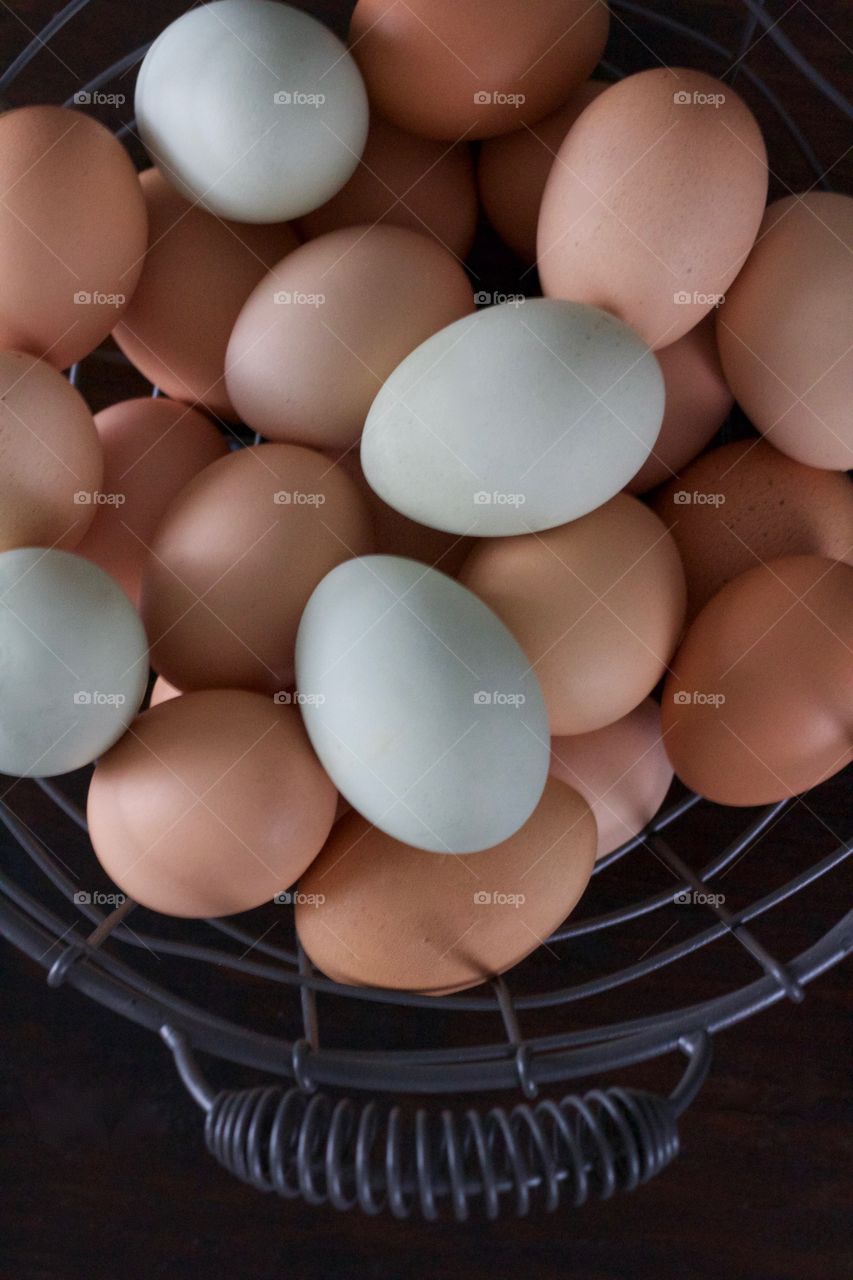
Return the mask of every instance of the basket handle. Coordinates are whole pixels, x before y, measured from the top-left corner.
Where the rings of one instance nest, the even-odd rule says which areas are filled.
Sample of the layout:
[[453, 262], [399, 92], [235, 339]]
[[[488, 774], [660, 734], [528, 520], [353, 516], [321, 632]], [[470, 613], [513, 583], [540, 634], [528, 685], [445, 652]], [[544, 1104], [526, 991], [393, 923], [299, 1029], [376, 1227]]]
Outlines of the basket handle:
[[185, 1035], [167, 1024], [160, 1035], [172, 1051], [184, 1086], [206, 1114], [205, 1137], [208, 1150], [236, 1177], [262, 1191], [346, 1210], [358, 1206], [370, 1216], [388, 1209], [395, 1217], [406, 1218], [419, 1209], [426, 1219], [435, 1220], [447, 1206], [457, 1220], [465, 1220], [476, 1202], [492, 1220], [505, 1208], [524, 1216], [536, 1198], [553, 1211], [563, 1195], [577, 1207], [593, 1196], [606, 1199], [618, 1190], [631, 1191], [672, 1162], [679, 1150], [677, 1119], [699, 1092], [710, 1066], [710, 1038], [704, 1030], [681, 1038], [678, 1046], [688, 1059], [681, 1079], [670, 1097], [635, 1089], [611, 1087], [551, 1100], [463, 1112], [420, 1108], [413, 1114], [375, 1099], [331, 1099], [327, 1094], [278, 1085], [215, 1092], [202, 1076]]

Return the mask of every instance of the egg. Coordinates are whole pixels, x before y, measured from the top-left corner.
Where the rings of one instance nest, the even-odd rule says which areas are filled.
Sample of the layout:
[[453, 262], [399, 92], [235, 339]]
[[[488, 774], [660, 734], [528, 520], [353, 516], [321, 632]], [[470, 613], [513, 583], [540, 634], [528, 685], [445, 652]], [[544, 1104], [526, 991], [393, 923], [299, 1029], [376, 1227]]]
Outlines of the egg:
[[678, 776], [692, 789], [719, 804], [747, 806], [771, 803], [802, 793], [842, 769], [853, 757], [853, 566], [815, 556], [791, 556], [754, 567], [726, 584], [708, 603], [690, 627], [664, 688], [662, 721], [666, 748]]
[[785, 555], [804, 554], [844, 560], [853, 558], [853, 485], [846, 475], [808, 467], [785, 456], [764, 441], [746, 440], [721, 446], [699, 458], [655, 496], [654, 509], [671, 530], [684, 565], [688, 592], [688, 617], [692, 619], [726, 582], [756, 565]]
[[550, 778], [536, 811], [513, 837], [486, 851], [456, 858], [432, 858], [378, 831], [355, 813], [343, 819], [335, 828], [327, 846], [301, 879], [296, 902], [296, 928], [303, 947], [315, 966], [336, 982], [441, 995], [485, 982], [512, 967], [544, 941], [570, 914], [587, 886], [595, 858], [596, 839], [595, 820], [587, 803], [573, 790]]
[[381, 113], [400, 127], [429, 138], [457, 141], [462, 137], [481, 138], [523, 128], [553, 111], [590, 74], [601, 56], [607, 38], [609, 15], [605, 0], [539, 0], [534, 7], [522, 0], [415, 0], [357, 0], [350, 30], [350, 45], [365, 78], [371, 98]]
[[303, 11], [268, 0], [220, 0], [190, 9], [162, 32], [145, 55], [136, 83], [135, 106], [138, 132], [153, 161], [182, 195], [220, 217], [243, 222], [269, 223], [297, 218], [322, 205], [344, 186], [356, 168], [367, 135], [368, 105], [362, 78], [349, 53], [332, 32]]
[[236, 416], [224, 385], [225, 354], [230, 335], [243, 304], [262, 277], [299, 243], [289, 224], [257, 225], [224, 221], [185, 200], [166, 181], [155, 167], [139, 176], [149, 217], [148, 249], [139, 285], [112, 336], [133, 365], [153, 384], [173, 399], [201, 404], [218, 416], [231, 420]]
[[537, 228], [541, 202], [548, 176], [558, 151], [569, 130], [586, 106], [608, 87], [605, 82], [591, 80], [579, 86], [561, 107], [532, 126], [487, 140], [481, 145], [477, 173], [479, 190], [485, 212], [501, 239], [526, 261], [533, 262], [536, 256]]
[[266, 444], [233, 453], [210, 464], [187, 484], [169, 506], [157, 528], [144, 564], [140, 608], [151, 640], [153, 667], [180, 690], [238, 687], [273, 693], [289, 690], [293, 683], [295, 638], [300, 615], [318, 581], [341, 561], [373, 549], [369, 516], [352, 481], [322, 455], [296, 446]]
[[569, 298], [603, 307], [630, 324], [653, 349], [677, 341], [719, 302], [742, 266], [759, 230], [767, 193], [766, 151], [758, 124], [739, 96], [727, 85], [697, 70], [660, 67], [629, 76], [607, 89], [583, 113], [560, 148], [546, 184], [538, 225], [537, 262], [544, 294], [551, 297]]
[[400, 841], [437, 853], [459, 854], [487, 848], [508, 838], [527, 821], [539, 801], [548, 771], [548, 728], [541, 692], [521, 649], [498, 618], [472, 594], [450, 578], [413, 560], [376, 555], [350, 560], [330, 572], [315, 589], [300, 620], [296, 648], [296, 679], [303, 718], [315, 752], [340, 793], [372, 824]]
[[24, 351], [43, 358], [60, 370], [85, 357], [107, 337], [133, 294], [141, 271], [147, 238], [145, 206], [131, 159], [109, 130], [93, 118], [58, 106], [31, 106], [0, 113], [0, 330], [0, 348]]
[[415, 521], [452, 533], [484, 537], [535, 532], [574, 520], [606, 502], [628, 482], [644, 462], [661, 426], [664, 403], [663, 379], [655, 357], [626, 325], [599, 309], [575, 303], [541, 299], [493, 306], [449, 325], [415, 349], [390, 375], [370, 407], [361, 444], [361, 463], [369, 484], [384, 501]]
[[93, 418], [82, 396], [52, 366], [30, 355], [17, 352], [0, 352], [0, 551], [36, 545], [68, 549], [78, 544], [93, 518], [103, 475], [103, 455]]
[[715, 316], [713, 312], [672, 345], [656, 351], [665, 384], [665, 408], [660, 433], [646, 461], [626, 487], [633, 493], [644, 493], [674, 476], [704, 449], [728, 417], [733, 404], [733, 396], [724, 379], [715, 337]]
[[673, 769], [666, 752], [662, 736], [660, 706], [648, 697], [621, 720], [589, 733], [553, 738], [551, 746], [551, 775], [575, 789], [589, 803], [596, 820], [598, 836], [597, 856], [601, 858], [630, 840], [645, 828], [659, 810], [673, 780]]
[[684, 576], [676, 546], [664, 524], [637, 499], [622, 493], [587, 516], [542, 534], [484, 541], [475, 546], [459, 578], [498, 614], [523, 648], [541, 684], [552, 735], [580, 734], [604, 727], [624, 717], [649, 694], [663, 674], [680, 638], [685, 608]]
[[359, 164], [350, 180], [331, 200], [299, 221], [298, 229], [306, 240], [341, 228], [362, 224], [388, 223], [430, 235], [455, 256], [464, 259], [473, 244], [478, 208], [471, 151], [464, 143], [453, 148], [407, 133], [374, 113], [371, 117], [366, 144]]
[[87, 815], [93, 847], [104, 870], [126, 895], [152, 910], [179, 917], [217, 917], [256, 908], [293, 883], [318, 853], [332, 825], [336, 801], [335, 791], [311, 753], [295, 707], [281, 706], [259, 693], [225, 689], [189, 693], [148, 710], [135, 720], [131, 731], [99, 761], [88, 792]]
[[161, 677], [157, 677], [152, 688], [148, 705], [152, 708], [175, 697], [181, 696], [181, 691], [170, 684]]
[[813, 190], [784, 198], [769, 206], [747, 264], [730, 289], [718, 316], [718, 340], [726, 377], [741, 407], [774, 447], [798, 461], [814, 467], [841, 470], [853, 468], [853, 420], [850, 409], [853, 363], [850, 335], [853, 324], [853, 263], [849, 249], [853, 239], [853, 197]]
[[295, 441], [320, 448], [345, 449], [357, 441], [372, 400], [396, 365], [430, 335], [475, 310], [472, 288], [461, 265], [434, 240], [404, 228], [384, 225], [343, 229], [318, 238], [298, 248], [258, 284], [241, 311], [228, 346], [225, 375], [229, 394], [242, 419], [269, 439]]
[[0, 771], [14, 776], [47, 777], [69, 772], [92, 762], [124, 733], [143, 700], [148, 674], [146, 639], [140, 620], [123, 592], [103, 571], [71, 552], [36, 547], [10, 550], [0, 554], [0, 689]]
[[120, 402], [97, 414], [95, 424], [105, 458], [103, 492], [99, 494], [94, 519], [76, 551], [101, 567], [122, 586], [132, 601], [138, 604], [143, 564], [159, 522], [171, 501], [199, 471], [228, 452], [226, 441], [207, 417], [189, 407], [164, 398], [147, 397]]

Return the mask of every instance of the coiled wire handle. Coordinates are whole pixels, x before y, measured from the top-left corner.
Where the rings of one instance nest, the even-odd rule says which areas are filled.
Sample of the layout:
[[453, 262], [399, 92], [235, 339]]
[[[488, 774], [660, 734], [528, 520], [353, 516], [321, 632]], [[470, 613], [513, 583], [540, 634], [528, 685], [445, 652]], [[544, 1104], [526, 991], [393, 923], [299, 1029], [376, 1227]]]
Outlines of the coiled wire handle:
[[613, 1087], [536, 1103], [458, 1113], [420, 1108], [413, 1114], [375, 1100], [333, 1099], [302, 1087], [267, 1086], [215, 1093], [202, 1077], [183, 1033], [164, 1025], [160, 1034], [173, 1053], [184, 1085], [206, 1113], [205, 1136], [208, 1149], [228, 1171], [259, 1190], [346, 1210], [356, 1207], [373, 1216], [387, 1209], [397, 1218], [408, 1218], [418, 1208], [427, 1220], [436, 1220], [447, 1201], [456, 1220], [466, 1220], [472, 1205], [480, 1204], [489, 1220], [498, 1217], [504, 1204], [522, 1217], [536, 1198], [548, 1210], [556, 1209], [563, 1194], [577, 1207], [594, 1196], [604, 1199], [648, 1181], [675, 1158], [680, 1148], [676, 1121], [700, 1090], [710, 1064], [710, 1037], [701, 1031], [678, 1042], [689, 1061], [679, 1085], [668, 1098], [637, 1089]]

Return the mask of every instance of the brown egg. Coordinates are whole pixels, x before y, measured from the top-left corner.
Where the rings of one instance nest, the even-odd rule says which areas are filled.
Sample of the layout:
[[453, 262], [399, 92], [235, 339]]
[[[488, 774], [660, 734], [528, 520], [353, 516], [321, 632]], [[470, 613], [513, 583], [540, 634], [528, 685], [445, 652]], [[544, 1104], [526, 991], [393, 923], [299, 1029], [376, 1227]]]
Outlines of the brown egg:
[[517, 834], [499, 845], [470, 855], [436, 855], [417, 850], [382, 833], [354, 812], [336, 825], [325, 849], [301, 879], [296, 904], [296, 926], [303, 948], [317, 968], [337, 982], [441, 995], [479, 984], [512, 967], [548, 938], [571, 912], [589, 882], [596, 851], [596, 822], [586, 801], [556, 779], [549, 779], [538, 807]]
[[705, 448], [727, 417], [732, 407], [733, 397], [724, 379], [715, 337], [715, 315], [711, 313], [678, 341], [656, 353], [664, 377], [666, 398], [663, 423], [653, 449], [643, 466], [627, 487], [629, 492], [642, 493], [673, 477]]
[[60, 370], [85, 357], [107, 337], [133, 293], [141, 271], [146, 243], [146, 210], [133, 165], [125, 149], [101, 123], [81, 113], [54, 106], [32, 106], [0, 114], [0, 319], [0, 348], [14, 348], [42, 356]]
[[130, 304], [112, 335], [124, 353], [146, 378], [176, 400], [199, 403], [225, 419], [236, 416], [224, 384], [225, 353], [233, 326], [246, 299], [267, 271], [298, 245], [298, 239], [288, 224], [248, 225], [222, 220], [181, 197], [154, 167], [139, 176], [149, 216], [148, 249], [140, 281]]
[[118, 581], [133, 602], [138, 605], [143, 564], [159, 522], [171, 501], [199, 471], [228, 452], [227, 442], [213, 424], [199, 412], [168, 399], [146, 397], [118, 403], [96, 415], [95, 423], [103, 448], [105, 467], [101, 498], [94, 519], [76, 551], [97, 564]]
[[330, 455], [335, 465], [342, 468], [356, 484], [370, 514], [374, 536], [374, 546], [377, 553], [399, 556], [420, 561], [455, 578], [475, 543], [474, 538], [460, 536], [428, 527], [410, 519], [384, 502], [367, 483], [362, 470], [358, 450], [353, 448], [341, 455]]
[[94, 501], [101, 487], [104, 461], [93, 418], [83, 398], [56, 369], [28, 354], [0, 351], [0, 551], [29, 546], [76, 548], [95, 515]]
[[781, 556], [805, 554], [843, 560], [853, 558], [853, 485], [845, 474], [818, 470], [794, 461], [763, 441], [746, 440], [721, 446], [695, 461], [655, 497], [654, 508], [671, 530], [684, 565], [688, 594], [688, 619], [692, 619], [726, 582], [756, 565]]
[[485, 141], [480, 150], [477, 175], [480, 194], [487, 217], [503, 241], [529, 263], [536, 258], [537, 228], [542, 197], [553, 162], [569, 130], [583, 110], [608, 87], [603, 81], [588, 81], [576, 89], [565, 103], [556, 111], [529, 127]]
[[464, 144], [453, 148], [407, 133], [373, 113], [364, 152], [352, 178], [329, 202], [299, 220], [298, 229], [306, 240], [345, 227], [361, 224], [388, 223], [431, 235], [453, 255], [464, 259], [472, 246], [477, 218], [477, 195], [470, 149]]
[[665, 687], [662, 707], [665, 743], [676, 773], [689, 787], [717, 803], [746, 806], [770, 803], [804, 792], [838, 771], [853, 758], [853, 567], [815, 556], [792, 556], [753, 568], [728, 583], [704, 608], [687, 633]]
[[105, 871], [124, 893], [152, 910], [179, 917], [217, 917], [256, 908], [298, 879], [323, 845], [335, 813], [336, 793], [310, 749], [297, 708], [276, 705], [271, 698], [245, 691], [219, 690], [184, 694], [140, 715], [120, 741], [99, 760], [90, 785], [87, 813], [93, 847]]
[[242, 310], [227, 347], [227, 387], [241, 419], [266, 437], [333, 449], [346, 449], [359, 438], [370, 404], [387, 377], [406, 355], [435, 332], [474, 310], [473, 290], [461, 265], [434, 240], [405, 228], [383, 225], [342, 229], [301, 245], [259, 283]]
[[623, 719], [590, 733], [553, 738], [551, 746], [551, 775], [578, 791], [590, 805], [596, 819], [598, 834], [598, 857], [602, 857], [628, 841], [645, 828], [658, 811], [672, 782], [673, 772], [662, 738], [660, 705], [648, 697]]
[[459, 578], [495, 611], [520, 643], [540, 681], [553, 736], [580, 734], [606, 726], [628, 714], [650, 693], [664, 672], [681, 634], [685, 604], [684, 576], [675, 544], [663, 523], [637, 499], [621, 493], [597, 510], [571, 523], [534, 535], [480, 540], [464, 566]]
[[472, 139], [497, 135], [534, 123], [558, 107], [591, 73], [602, 53], [607, 38], [609, 15], [605, 0], [538, 0], [534, 7], [526, 0], [406, 0], [358, 0], [350, 29], [350, 45], [374, 103], [382, 114], [400, 127], [426, 137], [456, 141], [465, 136]]
[[161, 677], [157, 677], [152, 688], [148, 706], [152, 708], [162, 703], [168, 701], [175, 697], [181, 696], [181, 691], [174, 687]]
[[150, 639], [152, 666], [172, 684], [184, 690], [239, 686], [273, 693], [292, 687], [295, 634], [302, 611], [316, 584], [340, 562], [373, 550], [369, 516], [353, 482], [320, 454], [293, 445], [267, 444], [237, 451], [203, 469], [174, 499], [158, 527], [143, 572], [141, 611]]
[[853, 415], [850, 408], [853, 385], [853, 348], [849, 342], [853, 321], [853, 197], [814, 191], [781, 199], [768, 207], [750, 259], [730, 289], [718, 316], [718, 340], [726, 377], [739, 403], [755, 425], [775, 447], [806, 465], [839, 470], [853, 468]]
[[702, 72], [687, 69], [653, 68], [625, 78], [598, 97], [571, 129], [550, 172], [542, 202], [538, 232], [537, 261], [544, 294], [598, 305], [625, 320], [655, 349], [674, 343], [716, 305], [745, 261], [761, 222], [767, 191], [766, 155], [759, 125], [734, 90]]

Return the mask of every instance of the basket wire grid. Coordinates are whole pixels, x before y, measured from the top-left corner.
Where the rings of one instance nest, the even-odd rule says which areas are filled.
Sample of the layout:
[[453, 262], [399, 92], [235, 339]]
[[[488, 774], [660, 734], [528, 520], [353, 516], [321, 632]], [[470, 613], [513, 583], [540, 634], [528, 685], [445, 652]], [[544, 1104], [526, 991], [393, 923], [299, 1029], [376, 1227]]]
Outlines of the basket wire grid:
[[[295, 936], [290, 946], [277, 945], [230, 918], [161, 933], [151, 912], [152, 929], [128, 925], [129, 901], [105, 915], [95, 904], [77, 901], [75, 874], [9, 803], [10, 790], [0, 800], [0, 819], [22, 852], [18, 877], [0, 868], [0, 932], [44, 968], [51, 986], [67, 983], [118, 1013], [161, 1034], [190, 1093], [206, 1114], [205, 1133], [209, 1150], [233, 1173], [259, 1189], [366, 1212], [465, 1218], [476, 1205], [491, 1219], [507, 1208], [522, 1215], [536, 1202], [549, 1208], [632, 1189], [669, 1163], [678, 1152], [677, 1120], [700, 1088], [709, 1067], [711, 1035], [785, 998], [799, 1002], [807, 984], [853, 951], [853, 911], [848, 911], [796, 955], [782, 963], [758, 940], [752, 924], [845, 862], [853, 850], [853, 839], [843, 840], [782, 884], [734, 912], [727, 909], [712, 886], [781, 821], [794, 802], [781, 802], [750, 813], [748, 823], [698, 872], [673, 848], [674, 832], [684, 833], [696, 811], [724, 830], [723, 812], [691, 793], [681, 794], [637, 836], [596, 864], [593, 888], [636, 849], [650, 852], [670, 873], [665, 888], [594, 915], [571, 919], [548, 940], [549, 947], [599, 940], [670, 907], [684, 892], [699, 895], [708, 921], [687, 938], [591, 978], [553, 989], [520, 989], [524, 964], [511, 975], [476, 990], [442, 998], [338, 985], [313, 971]], [[703, 32], [630, 0], [613, 0], [614, 17], [628, 28], [637, 21], [683, 40], [695, 66], [715, 58], [730, 84], [739, 76], [780, 121], [822, 188], [830, 185], [810, 144], [777, 95], [744, 61], [756, 38], [765, 34], [838, 112], [853, 120], [853, 109], [787, 38], [759, 0], [741, 0], [745, 18], [737, 47], [730, 50]], [[521, 1023], [598, 998], [659, 974], [727, 937], [737, 943], [753, 970], [744, 984], [679, 1008], [585, 1025], [566, 1015], [549, 1034], [522, 1034]], [[290, 1038], [218, 1015], [182, 992], [155, 981], [131, 961], [147, 953], [270, 987], [288, 1003], [301, 1033]], [[623, 1070], [676, 1052], [686, 1059], [682, 1077], [668, 1097], [636, 1088], [609, 1086], [552, 1100], [538, 1096], [542, 1087]], [[317, 1005], [328, 996], [359, 1004], [368, 1017], [393, 1010], [397, 1047], [336, 1047]], [[420, 1010], [456, 1022], [485, 1015], [504, 1032], [499, 1039], [457, 1043], [449, 1032], [438, 1046], [406, 1045], [405, 1020]], [[214, 1091], [199, 1072], [193, 1051], [288, 1081], [235, 1090]], [[21, 783], [67, 818], [70, 844], [85, 837], [85, 816], [71, 793], [86, 785], [78, 779]], [[2, 95], [35, 56], [91, 0], [72, 0], [0, 75]], [[78, 90], [91, 95], [132, 70], [150, 46], [143, 44]], [[523, 1100], [478, 1111], [471, 1096], [511, 1088]], [[455, 1095], [456, 1108], [395, 1100], [391, 1095]], [[96, 362], [116, 355], [100, 350], [85, 363], [97, 378]], [[78, 911], [71, 925], [58, 913], [67, 902]], [[136, 138], [131, 120], [115, 130], [120, 138]], [[601, 63], [609, 79], [626, 74], [622, 67]]]

